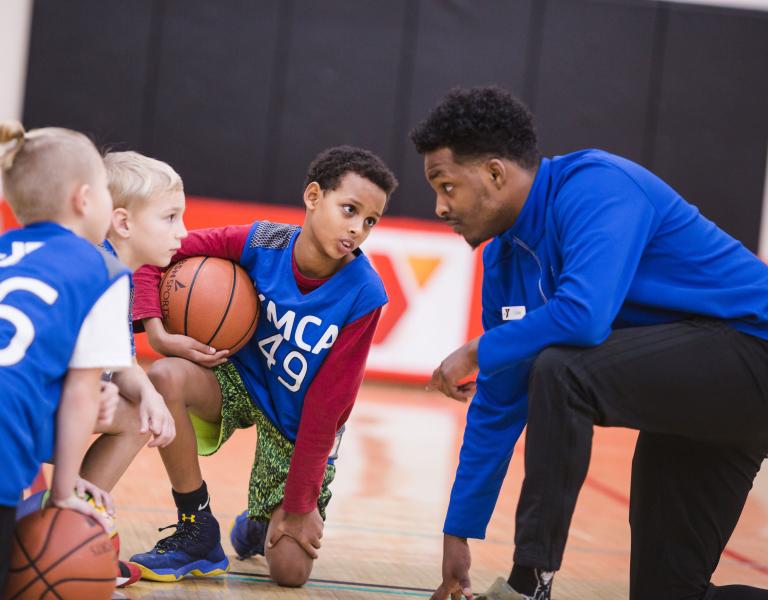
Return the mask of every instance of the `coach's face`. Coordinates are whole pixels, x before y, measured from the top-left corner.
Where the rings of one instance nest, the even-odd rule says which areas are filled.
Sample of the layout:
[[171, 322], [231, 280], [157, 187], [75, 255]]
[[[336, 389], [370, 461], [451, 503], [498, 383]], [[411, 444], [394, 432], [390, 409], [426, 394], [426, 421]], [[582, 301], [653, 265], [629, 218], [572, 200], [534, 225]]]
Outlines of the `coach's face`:
[[436, 194], [436, 214], [459, 234], [474, 248], [512, 226], [524, 202], [533, 180], [533, 175], [513, 162], [504, 159], [484, 157], [458, 160], [450, 148], [442, 148], [424, 154], [425, 176]]

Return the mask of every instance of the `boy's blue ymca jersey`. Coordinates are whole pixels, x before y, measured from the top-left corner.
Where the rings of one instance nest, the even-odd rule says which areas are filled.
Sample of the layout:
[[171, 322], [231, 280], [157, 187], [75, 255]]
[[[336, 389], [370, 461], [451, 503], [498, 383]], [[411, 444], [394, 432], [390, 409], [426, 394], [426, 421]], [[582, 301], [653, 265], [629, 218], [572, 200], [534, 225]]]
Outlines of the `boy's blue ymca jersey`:
[[86, 240], [57, 224], [44, 221], [0, 235], [0, 452], [4, 458], [3, 474], [0, 478], [0, 505], [11, 506], [16, 504], [24, 488], [32, 482], [41, 462], [52, 458], [54, 447], [55, 419], [63, 384], [82, 324], [95, 303], [116, 280], [127, 273], [124, 266]]
[[515, 445], [526, 421], [528, 372], [532, 362], [541, 350], [554, 345], [592, 346], [602, 343], [613, 329], [667, 323], [698, 316], [722, 319], [738, 330], [768, 340], [768, 267], [742, 245], [709, 221], [659, 178], [633, 162], [598, 150], [588, 150], [541, 161], [532, 189], [514, 225], [489, 243], [484, 251], [483, 322], [486, 333], [481, 337], [478, 351], [479, 373], [477, 391], [468, 413], [465, 434], [444, 531], [460, 537], [483, 538]]
[[387, 297], [380, 278], [362, 252], [319, 287], [306, 294], [299, 290], [293, 273], [292, 260], [294, 243], [300, 231], [299, 227], [262, 221], [253, 223], [239, 263], [249, 272], [261, 301], [261, 311], [254, 337], [230, 359], [240, 375], [253, 402], [287, 439], [295, 443], [306, 392], [342, 328], [385, 304]]

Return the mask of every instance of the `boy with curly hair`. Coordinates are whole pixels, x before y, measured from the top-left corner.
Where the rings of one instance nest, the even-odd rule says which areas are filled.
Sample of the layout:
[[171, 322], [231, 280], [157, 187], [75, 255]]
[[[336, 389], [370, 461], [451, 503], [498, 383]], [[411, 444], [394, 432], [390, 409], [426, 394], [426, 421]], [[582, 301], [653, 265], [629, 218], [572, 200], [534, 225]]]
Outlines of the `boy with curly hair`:
[[248, 510], [239, 517], [232, 532], [233, 545], [240, 556], [265, 555], [272, 579], [283, 586], [300, 586], [307, 580], [320, 547], [325, 510], [331, 496], [329, 486], [335, 474], [333, 447], [352, 409], [363, 376], [366, 358], [386, 295], [380, 279], [359, 247], [381, 218], [397, 180], [381, 159], [369, 151], [343, 145], [323, 151], [309, 166], [303, 197], [307, 213], [302, 227], [258, 221], [250, 225], [192, 231], [174, 260], [197, 255], [223, 257], [239, 262], [250, 274], [263, 305], [256, 332], [250, 342], [233, 357], [184, 336], [168, 334], [162, 327], [158, 289], [160, 270], [146, 269], [136, 274], [135, 316], [143, 319], [152, 346], [171, 357], [156, 362], [148, 374], [175, 417], [177, 435], [173, 443], [160, 451], [169, 476], [179, 516], [175, 534], [160, 540], [152, 550], [132, 557], [148, 580], [174, 581], [188, 575], [211, 575], [226, 572], [230, 565], [221, 547], [219, 526], [211, 511], [211, 503], [196, 454], [212, 454], [237, 429], [257, 425], [258, 441], [251, 478]]

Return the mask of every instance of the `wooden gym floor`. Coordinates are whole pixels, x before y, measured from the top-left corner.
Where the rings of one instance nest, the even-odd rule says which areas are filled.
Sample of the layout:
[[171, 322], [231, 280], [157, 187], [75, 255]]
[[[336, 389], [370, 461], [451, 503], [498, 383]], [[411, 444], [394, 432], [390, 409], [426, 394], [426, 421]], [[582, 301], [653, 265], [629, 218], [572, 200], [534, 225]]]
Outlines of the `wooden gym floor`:
[[[321, 553], [309, 582], [302, 589], [282, 589], [270, 583], [263, 559], [235, 560], [228, 538], [230, 523], [245, 508], [247, 482], [255, 444], [255, 430], [238, 431], [216, 456], [202, 459], [203, 472], [210, 489], [214, 513], [221, 523], [225, 550], [232, 559], [232, 572], [225, 577], [206, 579], [187, 579], [175, 584], [141, 582], [117, 592], [116, 597], [139, 599], [199, 598], [330, 599], [426, 598], [439, 582], [442, 541], [441, 528], [461, 440], [466, 407], [439, 395], [411, 387], [365, 383], [343, 439]], [[562, 571], [555, 577], [554, 600], [617, 599], [627, 598], [629, 547], [628, 507], [629, 469], [635, 435], [631, 431], [597, 429], [591, 467], [574, 518]], [[175, 522], [175, 511], [161, 461], [156, 451], [144, 448], [114, 491], [124, 559], [151, 547], [160, 535], [156, 528]], [[768, 587], [768, 469], [764, 467], [716, 574], [715, 583], [742, 583]], [[509, 474], [485, 541], [470, 541], [473, 553], [472, 578], [474, 592], [482, 591], [499, 575], [507, 576], [513, 551], [514, 511], [523, 473], [521, 440], [513, 458]]]

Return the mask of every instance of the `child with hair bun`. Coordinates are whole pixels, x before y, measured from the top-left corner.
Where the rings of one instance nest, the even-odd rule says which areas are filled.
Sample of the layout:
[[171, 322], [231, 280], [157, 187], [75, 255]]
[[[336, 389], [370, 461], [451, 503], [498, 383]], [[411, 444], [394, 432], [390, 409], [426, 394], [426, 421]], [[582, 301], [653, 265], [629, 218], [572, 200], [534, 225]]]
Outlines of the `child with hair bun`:
[[132, 364], [130, 334], [125, 318], [129, 302], [130, 274], [114, 257], [94, 246], [103, 240], [109, 226], [112, 208], [103, 161], [93, 144], [84, 135], [68, 129], [46, 128], [26, 132], [17, 121], [0, 121], [0, 163], [4, 195], [22, 227], [0, 235], [0, 388], [3, 394], [0, 415], [0, 449], [6, 461], [0, 484], [0, 590], [4, 584], [14, 528], [16, 506], [24, 488], [30, 485], [42, 462], [52, 458], [55, 464], [49, 504], [89, 514], [106, 526], [105, 517], [75, 492], [75, 487], [96, 494], [104, 493], [77, 476], [90, 437], [99, 417], [102, 371], [126, 368]]

